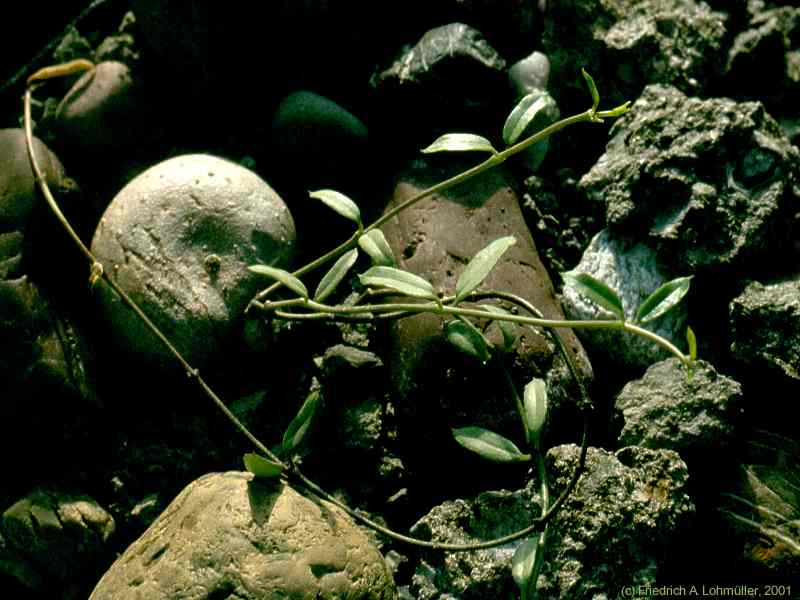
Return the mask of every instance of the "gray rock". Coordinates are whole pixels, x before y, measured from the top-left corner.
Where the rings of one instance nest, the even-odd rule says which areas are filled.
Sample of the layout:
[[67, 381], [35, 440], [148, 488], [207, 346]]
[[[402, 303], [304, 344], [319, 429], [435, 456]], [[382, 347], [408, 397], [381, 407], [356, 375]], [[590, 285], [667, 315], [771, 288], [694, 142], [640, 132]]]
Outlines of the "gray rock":
[[[497, 106], [497, 90], [505, 90], [505, 61], [476, 29], [462, 23], [451, 23], [430, 30], [410, 49], [397, 58], [391, 67], [373, 77], [372, 83], [385, 118], [394, 123], [397, 134], [406, 137], [430, 137], [456, 128], [475, 127]], [[414, 143], [431, 143], [432, 138], [421, 141], [415, 139]], [[396, 126], [398, 122], [402, 124], [402, 129]]]
[[[547, 556], [538, 588], [541, 597], [563, 600], [582, 600], [617, 597], [622, 586], [653, 585], [657, 582], [658, 568], [669, 552], [671, 539], [691, 524], [695, 506], [687, 494], [688, 470], [676, 452], [665, 450], [653, 450], [633, 446], [612, 453], [603, 450], [590, 448], [587, 457], [586, 472], [550, 527]], [[580, 450], [573, 445], [555, 447], [547, 453], [548, 470], [551, 474], [551, 495], [562, 490], [570, 478]]]
[[[618, 239], [608, 230], [603, 230], [593, 238], [574, 271], [589, 274], [616, 290], [621, 299], [627, 317], [632, 320], [640, 304], [653, 292], [670, 279], [659, 265], [655, 251], [645, 245]], [[601, 353], [612, 363], [628, 369], [640, 369], [670, 355], [665, 349], [642, 337], [610, 329], [577, 329], [578, 335], [594, 352]], [[587, 320], [614, 318], [611, 313], [579, 294], [573, 282], [566, 280], [563, 290], [563, 299], [565, 310], [571, 318]], [[682, 302], [669, 313], [644, 326], [681, 347], [684, 343], [687, 314], [686, 304]]]
[[[631, 447], [613, 453], [590, 447], [587, 457], [587, 468], [573, 493], [550, 524], [544, 566], [538, 582], [539, 598], [584, 600], [616, 597], [623, 585], [655, 585], [658, 568], [672, 537], [687, 524], [695, 509], [686, 492], [687, 468], [675, 452]], [[526, 526], [538, 513], [538, 483], [532, 481], [524, 491], [484, 493], [472, 501], [457, 500], [437, 506], [411, 529], [419, 536], [442, 542], [465, 543], [495, 538]], [[513, 553], [521, 541], [493, 549], [464, 554], [447, 553], [425, 556], [418, 564], [410, 587], [418, 599], [458, 598], [462, 600], [515, 597], [518, 593], [509, 571]], [[571, 477], [579, 451], [575, 445], [555, 447], [548, 452], [547, 460], [551, 483], [551, 496], [555, 497]]]
[[121, 150], [141, 142], [147, 130], [147, 112], [140, 82], [136, 81], [127, 65], [113, 61], [105, 61], [97, 64], [94, 70], [86, 73], [76, 82], [57, 107], [55, 127], [61, 142], [85, 152], [100, 154], [113, 150]]
[[[516, 587], [510, 575], [510, 566], [514, 551], [521, 542], [513, 542], [504, 546], [490, 549], [464, 553], [438, 552], [421, 559], [412, 578], [411, 589], [419, 600], [432, 600], [447, 597], [454, 597], [462, 600], [516, 597]], [[510, 492], [484, 492], [472, 501], [458, 500], [446, 502], [434, 508], [411, 528], [411, 534], [422, 539], [461, 544], [488, 540], [510, 534], [530, 524], [530, 520], [541, 514], [538, 504], [532, 501], [526, 491]]]
[[734, 96], [762, 99], [775, 114], [792, 113], [784, 103], [795, 101], [800, 90], [800, 81], [797, 76], [796, 65], [796, 47], [795, 38], [800, 29], [800, 8], [786, 5], [767, 10], [759, 10], [753, 14], [747, 29], [736, 36], [728, 53], [728, 59], [724, 71], [727, 84]]
[[91, 497], [40, 489], [29, 494], [4, 511], [0, 523], [0, 535], [3, 539], [0, 550], [0, 568], [6, 573], [15, 577], [28, 587], [40, 592], [61, 590], [69, 587], [72, 582], [98, 564], [110, 550], [109, 543], [115, 530], [114, 518]]
[[662, 259], [687, 272], [710, 268], [762, 270], [764, 260], [777, 255], [789, 245], [791, 216], [796, 212], [799, 150], [789, 143], [776, 122], [755, 102], [737, 103], [728, 99], [701, 99], [688, 97], [673, 87], [654, 85], [646, 88], [629, 113], [616, 122], [606, 152], [581, 180], [581, 185], [593, 200], [605, 202], [608, 227], [656, 247]]
[[[264, 281], [248, 271], [247, 266], [256, 263], [285, 266], [292, 256], [295, 232], [292, 218], [284, 203], [266, 183], [253, 173], [231, 162], [208, 155], [185, 155], [166, 160], [139, 175], [121, 190], [106, 210], [93, 238], [91, 248], [110, 276], [132, 296], [190, 362], [198, 365], [223, 360], [227, 349], [241, 336], [237, 327], [245, 307]], [[165, 368], [174, 360], [108, 286], [101, 285], [97, 288], [103, 315], [121, 346], [143, 362]]]
[[249, 473], [229, 472], [206, 475], [187, 486], [148, 530], [122, 554], [98, 583], [91, 596], [91, 600], [115, 599], [170, 600], [177, 597], [193, 600], [233, 597], [252, 600], [268, 600], [276, 598], [327, 599], [343, 598], [389, 600], [395, 597], [395, 589], [391, 574], [381, 555], [346, 515], [333, 505], [303, 496], [287, 486], [253, 482]]
[[663, 448], [676, 451], [688, 460], [694, 456], [713, 461], [713, 457], [721, 457], [731, 442], [741, 415], [743, 396], [740, 384], [729, 377], [718, 374], [712, 366], [704, 361], [697, 361], [689, 379], [685, 368], [677, 358], [671, 358], [651, 366], [641, 379], [628, 383], [615, 398], [615, 408], [622, 413], [624, 425], [618, 439], [621, 446], [635, 445], [655, 449]]
[[550, 62], [547, 56], [541, 52], [536, 51], [515, 63], [509, 68], [508, 73], [509, 81], [517, 96], [520, 97], [537, 90], [547, 90], [550, 73]]
[[724, 14], [711, 11], [705, 3], [691, 0], [647, 0], [636, 2], [621, 0], [566, 0], [549, 3], [542, 44], [552, 63], [553, 93], [560, 101], [572, 105], [576, 99], [582, 105], [587, 102], [585, 85], [579, 73], [583, 67], [595, 78], [605, 103], [613, 106], [639, 95], [643, 87], [649, 83], [671, 84], [688, 93], [695, 93], [704, 89], [719, 60], [726, 32]]
[[787, 280], [763, 284], [758, 282], [751, 282], [738, 297], [734, 298], [730, 305], [731, 351], [738, 362], [770, 371], [795, 382], [800, 381], [800, 276]]

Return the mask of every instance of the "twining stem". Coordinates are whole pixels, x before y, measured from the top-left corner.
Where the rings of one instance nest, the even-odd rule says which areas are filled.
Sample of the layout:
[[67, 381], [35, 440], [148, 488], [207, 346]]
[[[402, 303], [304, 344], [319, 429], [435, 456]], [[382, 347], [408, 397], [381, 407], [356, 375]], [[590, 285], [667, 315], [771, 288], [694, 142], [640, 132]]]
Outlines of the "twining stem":
[[[128, 294], [111, 279], [101, 264], [76, 233], [61, 211], [46, 182], [34, 152], [31, 115], [32, 89], [29, 85], [24, 95], [24, 123], [28, 157], [39, 187], [54, 215], [76, 245], [91, 264], [90, 284], [94, 285], [101, 280], [113, 290], [167, 349], [187, 373], [239, 431], [244, 434], [257, 450], [282, 467], [281, 479], [293, 482], [339, 507], [355, 519], [392, 539], [420, 546], [449, 551], [462, 551], [486, 549], [506, 544], [542, 530], [574, 489], [584, 468], [588, 447], [589, 415], [585, 413], [578, 463], [568, 484], [554, 503], [550, 506], [543, 457], [537, 452], [543, 511], [528, 527], [506, 536], [489, 541], [470, 544], [452, 544], [427, 541], [403, 535], [370, 520], [326, 492], [302, 474], [293, 462], [283, 462], [252, 434], [249, 430], [230, 410], [177, 349]], [[477, 166], [427, 189], [394, 208], [367, 228], [359, 231], [343, 244], [293, 273], [296, 277], [307, 273], [355, 246], [360, 236], [378, 227], [402, 211], [424, 198], [459, 184], [501, 163], [506, 159], [569, 125], [583, 121], [597, 121], [606, 116], [619, 116], [628, 110], [628, 103], [610, 111], [596, 112], [596, 102], [590, 110], [563, 120], [496, 154]], [[434, 306], [415, 304], [373, 305], [372, 310], [386, 315], [423, 312], [429, 312], [489, 318], [485, 311], [445, 306], [441, 299]], [[539, 327], [587, 327], [590, 322], [576, 321], [560, 321], [544, 319], [534, 307], [522, 299], [514, 297], [513, 301], [529, 310], [536, 318], [527, 318], [514, 315], [502, 316], [504, 320]], [[300, 304], [287, 300], [281, 307], [301, 305], [328, 315], [347, 314], [367, 314], [366, 307], [333, 307], [300, 298]], [[584, 401], [589, 402], [584, 385], [560, 337], [553, 334], [580, 388]], [[619, 322], [599, 322], [601, 327], [619, 327], [650, 338], [663, 345], [666, 341], [645, 330]], [[259, 293], [253, 302], [263, 310], [272, 309], [276, 303], [259, 303], [280, 284], [276, 284]], [[55, 76], [70, 69], [48, 71]], [[33, 86], [40, 83], [35, 76], [31, 78]], [[683, 356], [670, 344], [673, 352]], [[394, 306], [388, 312], [385, 306]], [[542, 533], [540, 544], [545, 540]], [[500, 315], [491, 315], [496, 320]]]
[[[568, 126], [582, 122], [601, 122], [603, 117], [617, 117], [627, 112], [630, 103], [629, 102], [608, 111], [597, 111], [593, 108], [581, 113], [563, 119], [547, 127], [498, 153], [490, 155], [487, 159], [475, 166], [452, 177], [427, 188], [393, 208], [364, 229], [356, 232], [347, 240], [317, 259], [292, 272], [293, 276], [300, 277], [326, 264], [357, 245], [359, 238], [387, 222], [401, 212], [429, 196], [440, 193], [471, 179], [488, 170], [497, 166], [516, 154], [545, 139]], [[253, 301], [261, 302], [282, 286], [280, 282], [275, 283], [257, 293]], [[255, 302], [251, 302], [249, 309]]]
[[[597, 329], [618, 329], [647, 339], [661, 346], [679, 359], [685, 366], [691, 366], [691, 358], [669, 341], [653, 332], [629, 322], [615, 319], [603, 320], [583, 320], [549, 319], [509, 314], [500, 314], [488, 313], [484, 310], [455, 306], [449, 306], [445, 304], [451, 298], [446, 298], [439, 303], [416, 303], [406, 302], [360, 305], [351, 306], [341, 305], [330, 305], [303, 298], [263, 303], [253, 302], [254, 306], [268, 313], [277, 308], [305, 307], [324, 317], [314, 317], [320, 319], [330, 316], [376, 315], [386, 313], [401, 313], [402, 316], [421, 313], [430, 313], [495, 320], [546, 328]], [[281, 318], [290, 319], [296, 318], [300, 320], [308, 317], [308, 313], [294, 313], [283, 310], [275, 311]]]
[[200, 375], [198, 370], [192, 367], [179, 351], [153, 322], [130, 297], [107, 273], [103, 266], [79, 237], [60, 209], [48, 186], [36, 156], [33, 143], [31, 108], [32, 89], [28, 87], [24, 96], [24, 125], [28, 157], [38, 185], [48, 205], [60, 224], [92, 266], [92, 279], [93, 283], [100, 279], [106, 283], [138, 317], [178, 362], [190, 378], [195, 380], [204, 392], [240, 432], [244, 434], [258, 450], [275, 462], [281, 461], [261, 442], [248, 429], [231, 411]]

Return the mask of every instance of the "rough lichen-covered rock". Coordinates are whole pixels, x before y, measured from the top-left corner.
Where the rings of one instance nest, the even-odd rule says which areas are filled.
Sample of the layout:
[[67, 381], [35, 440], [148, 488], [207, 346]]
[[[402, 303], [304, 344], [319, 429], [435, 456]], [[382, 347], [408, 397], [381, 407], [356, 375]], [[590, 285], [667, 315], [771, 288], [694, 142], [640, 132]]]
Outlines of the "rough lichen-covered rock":
[[750, 283], [741, 294], [730, 303], [731, 351], [735, 358], [742, 363], [766, 369], [795, 381], [800, 381], [800, 277], [783, 281], [764, 284], [757, 282]]
[[[586, 600], [602, 597], [615, 598], [624, 585], [655, 585], [658, 568], [672, 537], [687, 524], [695, 509], [686, 492], [687, 468], [675, 452], [631, 447], [613, 453], [590, 447], [587, 457], [586, 470], [572, 494], [550, 524], [544, 565], [538, 584], [539, 598]], [[532, 481], [523, 491], [514, 492], [484, 493], [473, 501], [459, 500], [445, 503], [434, 509], [414, 526], [416, 535], [442, 542], [464, 543], [491, 539], [525, 527], [538, 513], [538, 482]], [[462, 600], [515, 597], [518, 592], [510, 573], [511, 558], [519, 541], [490, 550], [464, 554], [434, 554], [419, 561], [410, 587], [420, 600], [456, 597]], [[547, 455], [552, 497], [556, 497], [572, 475], [580, 450], [573, 445], [552, 448]]]
[[254, 482], [249, 473], [229, 472], [206, 475], [187, 486], [145, 533], [125, 551], [98, 583], [91, 596], [91, 600], [126, 598], [133, 600], [171, 600], [178, 597], [190, 600], [207, 600], [232, 597], [250, 600], [265, 600], [275, 598], [373, 600], [392, 600], [396, 594], [392, 577], [381, 555], [342, 511], [328, 503], [308, 498], [285, 486]]
[[615, 408], [622, 413], [624, 425], [618, 439], [621, 446], [633, 445], [656, 449], [661, 448], [677, 451], [685, 458], [702, 455], [705, 460], [724, 451], [732, 441], [743, 400], [741, 386], [731, 378], [718, 374], [712, 366], [704, 361], [697, 361], [689, 378], [686, 370], [677, 358], [671, 358], [651, 366], [641, 379], [628, 383], [616, 397]]
[[3, 540], [0, 562], [0, 570], [14, 577], [37, 592], [53, 592], [71, 587], [71, 583], [84, 572], [91, 569], [110, 551], [108, 543], [115, 531], [114, 518], [94, 500], [86, 496], [38, 489], [18, 501], [4, 511], [0, 523], [0, 536]]
[[562, 0], [549, 4], [543, 40], [544, 50], [552, 61], [554, 95], [571, 106], [576, 99], [585, 100], [586, 93], [579, 69], [584, 68], [595, 77], [603, 97], [611, 106], [636, 97], [647, 83], [671, 84], [688, 93], [700, 92], [714, 72], [714, 66], [722, 61], [721, 52], [726, 31], [724, 14], [710, 10], [705, 3], [692, 0], [648, 0], [633, 2], [626, 0]]
[[647, 87], [630, 112], [615, 123], [612, 138], [605, 153], [581, 180], [581, 185], [592, 198], [605, 203], [609, 228], [655, 246], [663, 260], [688, 273], [704, 269], [762, 269], [764, 259], [778, 256], [789, 244], [791, 220], [796, 211], [800, 151], [790, 144], [778, 125], [757, 102], [737, 103], [728, 99], [702, 99], [688, 97], [673, 87], [655, 85]]
[[797, 67], [796, 36], [800, 29], [800, 8], [790, 6], [786, 5], [758, 12], [752, 16], [747, 29], [736, 36], [729, 50], [725, 73], [731, 93], [738, 97], [759, 98], [776, 114], [791, 113], [790, 104], [797, 99], [800, 89], [800, 72]]
[[[295, 234], [293, 220], [285, 204], [269, 185], [252, 172], [234, 163], [208, 155], [185, 155], [166, 160], [139, 175], [121, 190], [106, 210], [93, 238], [92, 250], [107, 272], [142, 308], [193, 365], [197, 366], [224, 359], [226, 350], [239, 334], [237, 327], [244, 308], [263, 282], [246, 268], [255, 263], [285, 266], [292, 256]], [[103, 316], [113, 329], [120, 345], [142, 362], [163, 368], [173, 363], [171, 356], [109, 287], [101, 284], [98, 291]]]
[[[488, 540], [510, 534], [529, 525], [531, 520], [541, 513], [538, 504], [532, 501], [526, 491], [484, 492], [472, 501], [459, 500], [449, 501], [435, 507], [412, 527], [411, 532], [416, 538], [462, 544]], [[431, 553], [419, 561], [412, 578], [411, 589], [418, 600], [433, 600], [448, 596], [440, 595], [448, 593], [463, 600], [497, 598], [504, 598], [515, 595], [515, 585], [510, 576], [510, 564], [514, 551], [520, 542], [513, 542], [500, 547], [472, 552], [461, 553], [439, 552]]]
[[[647, 245], [615, 238], [609, 230], [603, 230], [593, 238], [574, 271], [591, 275], [616, 290], [621, 299], [627, 318], [633, 319], [641, 303], [669, 279], [660, 267], [655, 252]], [[643, 368], [670, 355], [665, 349], [642, 337], [609, 329], [579, 329], [578, 334], [592, 350], [602, 355], [613, 364], [630, 370]], [[589, 320], [614, 318], [613, 314], [581, 295], [574, 284], [568, 279], [563, 287], [563, 298], [565, 309], [571, 318]], [[683, 302], [663, 316], [644, 326], [674, 343], [683, 344], [687, 312]]]

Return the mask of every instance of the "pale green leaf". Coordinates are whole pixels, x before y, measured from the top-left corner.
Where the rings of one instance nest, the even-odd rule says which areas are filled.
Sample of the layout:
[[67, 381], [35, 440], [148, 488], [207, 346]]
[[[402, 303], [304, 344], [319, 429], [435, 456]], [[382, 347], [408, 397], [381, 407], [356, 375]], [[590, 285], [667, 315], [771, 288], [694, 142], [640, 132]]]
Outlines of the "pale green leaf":
[[488, 275], [508, 248], [516, 243], [514, 236], [506, 236], [493, 241], [477, 253], [467, 265], [459, 278], [456, 286], [455, 303], [459, 302], [479, 286]]
[[380, 229], [374, 229], [359, 237], [358, 244], [362, 249], [372, 260], [373, 265], [382, 266], [395, 266], [396, 262], [391, 248], [383, 233]]
[[539, 535], [525, 540], [519, 545], [514, 554], [512, 560], [512, 575], [513, 579], [525, 596], [530, 587], [534, 582], [531, 581], [536, 561], [537, 550], [539, 545]]
[[381, 287], [387, 287], [410, 296], [428, 299], [438, 299], [435, 290], [430, 282], [415, 274], [392, 267], [374, 266], [358, 277], [364, 286]]
[[248, 453], [243, 456], [243, 461], [246, 469], [257, 477], [262, 478], [273, 478], [279, 476], [283, 471], [283, 466], [254, 453]]
[[687, 326], [686, 336], [688, 345], [689, 353], [690, 358], [692, 362], [695, 362], [697, 358], [697, 340], [692, 328]]
[[599, 104], [600, 100], [598, 91], [594, 81], [592, 77], [582, 68], [581, 71], [585, 79], [591, 95], [593, 104], [592, 109], [595, 112]]
[[[515, 326], [511, 322], [497, 319], [496, 321], [502, 333], [504, 343], [502, 348], [507, 351], [511, 349], [516, 339]], [[502, 316], [511, 314], [503, 308], [494, 305], [486, 304], [480, 304], [479, 307], [484, 310], [493, 314]]]
[[321, 302], [325, 300], [338, 286], [355, 263], [358, 256], [358, 250], [354, 248], [342, 255], [322, 278], [315, 292], [314, 300]]
[[504, 125], [502, 134], [504, 142], [509, 146], [517, 142], [534, 119], [542, 112], [555, 107], [555, 102], [551, 96], [546, 92], [540, 91], [534, 91], [522, 98], [509, 115]]
[[497, 153], [490, 141], [483, 137], [474, 134], [464, 133], [453, 133], [443, 135], [437, 139], [429, 146], [420, 151], [427, 154], [441, 152], [462, 151], [482, 151], [489, 152], [493, 154]]
[[309, 193], [310, 197], [320, 200], [339, 214], [344, 217], [361, 225], [361, 219], [360, 210], [353, 200], [338, 191], [324, 189]]
[[529, 436], [529, 440], [538, 450], [541, 432], [546, 420], [548, 407], [548, 397], [546, 384], [544, 380], [539, 378], [535, 378], [525, 386], [523, 396], [524, 416]]
[[256, 274], [271, 278], [281, 283], [299, 295], [304, 298], [308, 298], [308, 292], [306, 287], [303, 282], [289, 272], [281, 269], [265, 265], [251, 265], [247, 269]]
[[453, 430], [453, 436], [459, 444], [487, 459], [498, 462], [518, 462], [530, 460], [530, 455], [522, 454], [515, 444], [506, 438], [493, 432], [480, 427], [466, 427]]
[[471, 356], [479, 360], [483, 363], [487, 362], [491, 357], [489, 350], [489, 344], [481, 332], [470, 323], [463, 320], [451, 320], [445, 324], [444, 333], [447, 340], [455, 347], [462, 352]]
[[692, 277], [688, 276], [672, 280], [662, 285], [646, 299], [642, 303], [639, 308], [636, 315], [636, 321], [640, 323], [646, 323], [662, 316], [679, 304], [689, 290], [690, 284]]
[[562, 273], [562, 278], [567, 282], [571, 282], [575, 287], [577, 292], [585, 296], [601, 307], [612, 312], [620, 321], [625, 319], [624, 309], [621, 300], [615, 291], [602, 282], [588, 274], [571, 271]]
[[285, 431], [282, 442], [282, 447], [285, 454], [290, 454], [302, 441], [310, 427], [321, 402], [321, 394], [317, 391], [312, 391], [306, 399], [300, 410]]

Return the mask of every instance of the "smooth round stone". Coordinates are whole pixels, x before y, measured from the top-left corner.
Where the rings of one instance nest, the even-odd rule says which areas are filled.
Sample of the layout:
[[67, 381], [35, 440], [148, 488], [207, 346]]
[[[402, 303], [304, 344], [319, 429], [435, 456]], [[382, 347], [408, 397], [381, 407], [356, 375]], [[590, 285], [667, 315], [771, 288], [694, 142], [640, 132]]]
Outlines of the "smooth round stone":
[[[26, 228], [30, 214], [38, 198], [36, 182], [28, 157], [24, 131], [20, 129], [0, 129], [0, 231], [20, 231]], [[46, 181], [53, 191], [57, 190], [58, 186], [64, 177], [64, 169], [57, 157], [41, 141], [34, 137], [33, 146], [37, 161], [45, 176]]]
[[77, 81], [59, 104], [56, 114], [58, 132], [62, 140], [70, 146], [86, 151], [100, 152], [130, 146], [141, 139], [144, 131], [146, 113], [140, 87], [133, 78], [127, 65], [114, 61], [105, 61], [97, 64], [95, 70], [86, 73]]
[[547, 90], [550, 71], [550, 62], [546, 55], [538, 51], [535, 51], [527, 57], [519, 61], [510, 67], [508, 73], [509, 81], [516, 94], [521, 97], [536, 90]]
[[[248, 265], [259, 263], [281, 267], [287, 265], [293, 253], [295, 238], [294, 222], [286, 205], [269, 185], [252, 172], [234, 163], [213, 156], [196, 154], [171, 158], [143, 172], [122, 189], [106, 210], [94, 235], [92, 250], [110, 275], [141, 307], [194, 366], [221, 362], [236, 341], [242, 344], [237, 326], [249, 301], [265, 282], [247, 270]], [[145, 363], [163, 367], [175, 363], [173, 358], [108, 285], [98, 287], [101, 310], [120, 346]]]

